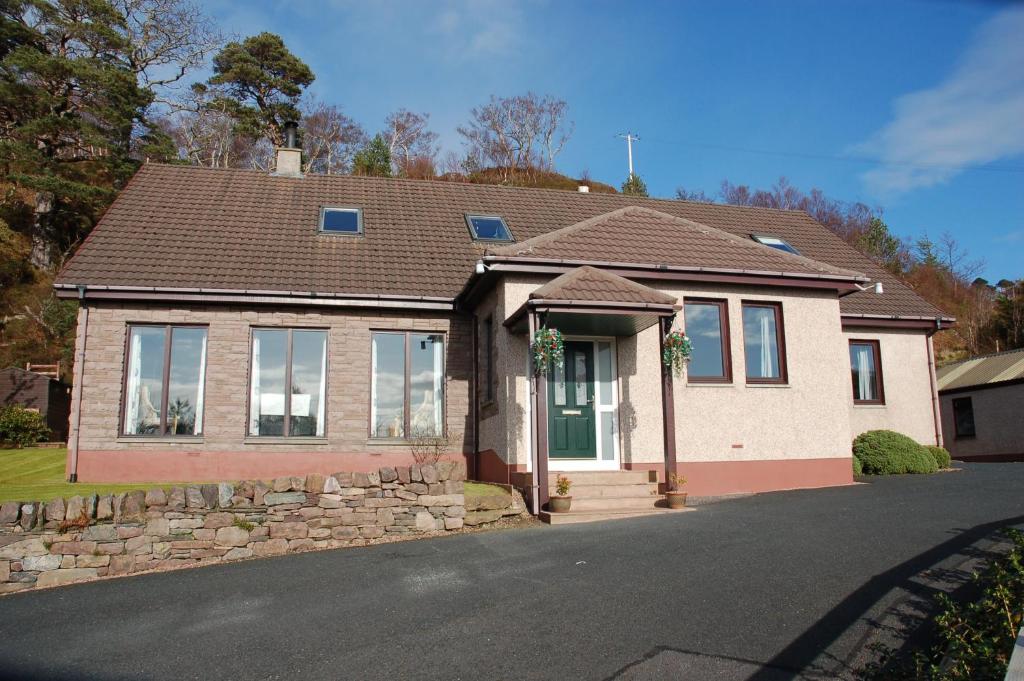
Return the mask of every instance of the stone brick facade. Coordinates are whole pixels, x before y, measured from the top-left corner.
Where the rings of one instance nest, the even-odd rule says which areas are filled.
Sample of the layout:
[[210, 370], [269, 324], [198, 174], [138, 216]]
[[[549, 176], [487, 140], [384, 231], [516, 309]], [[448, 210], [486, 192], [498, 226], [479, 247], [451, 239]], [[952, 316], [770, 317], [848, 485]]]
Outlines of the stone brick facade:
[[262, 556], [363, 544], [382, 537], [461, 529], [465, 522], [478, 524], [523, 511], [521, 501], [515, 509], [483, 512], [478, 504], [468, 521], [464, 493], [465, 468], [461, 463], [441, 462], [436, 465], [383, 467], [376, 470], [277, 478], [271, 483], [251, 481], [141, 490], [115, 495], [76, 496], [44, 503], [5, 502], [0, 507], [0, 594], [148, 570], [184, 567]]
[[[445, 336], [445, 424], [451, 443], [448, 455], [459, 458], [472, 450], [472, 319], [456, 315], [419, 311], [380, 313], [369, 310], [207, 306], [173, 307], [153, 303], [135, 304], [90, 304], [82, 387], [78, 479], [84, 481], [165, 481], [262, 478], [346, 469], [372, 471], [383, 465], [413, 464], [407, 444], [369, 438], [371, 331], [414, 331], [440, 333]], [[121, 406], [123, 399], [127, 327], [130, 323], [208, 325], [204, 428], [202, 437], [135, 438], [119, 436]], [[255, 438], [246, 436], [249, 384], [251, 329], [260, 327], [328, 329], [326, 432], [323, 438]], [[76, 400], [72, 405], [72, 415], [79, 408]]]

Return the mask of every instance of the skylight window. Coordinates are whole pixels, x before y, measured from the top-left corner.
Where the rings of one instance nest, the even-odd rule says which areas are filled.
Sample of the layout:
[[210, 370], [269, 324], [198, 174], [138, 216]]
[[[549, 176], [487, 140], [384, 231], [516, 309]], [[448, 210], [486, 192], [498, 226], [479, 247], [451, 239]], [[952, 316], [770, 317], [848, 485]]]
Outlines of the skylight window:
[[355, 208], [322, 207], [320, 211], [319, 228], [321, 232], [333, 234], [361, 235], [363, 233], [362, 214], [361, 209]]
[[497, 241], [508, 242], [515, 241], [508, 227], [502, 218], [498, 216], [474, 215], [467, 214], [466, 217], [467, 224], [474, 239], [482, 241]]
[[801, 253], [794, 247], [784, 240], [776, 236], [760, 234], [751, 234], [751, 238], [761, 244], [783, 251], [798, 255]]

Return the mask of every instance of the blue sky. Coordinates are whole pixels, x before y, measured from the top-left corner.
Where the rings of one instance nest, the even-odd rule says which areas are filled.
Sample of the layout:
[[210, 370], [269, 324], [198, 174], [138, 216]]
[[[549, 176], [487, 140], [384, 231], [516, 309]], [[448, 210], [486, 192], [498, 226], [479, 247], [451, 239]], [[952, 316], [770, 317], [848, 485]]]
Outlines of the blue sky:
[[511, 95], [529, 90], [566, 99], [576, 131], [556, 165], [570, 176], [587, 170], [594, 179], [618, 185], [627, 176], [625, 142], [614, 135], [631, 129], [642, 137], [634, 149], [635, 166], [654, 196], [672, 197], [678, 185], [715, 194], [722, 179], [765, 188], [784, 175], [799, 188], [821, 187], [829, 196], [881, 206], [892, 230], [904, 237], [951, 232], [977, 257], [987, 261], [982, 275], [993, 281], [1024, 276], [1024, 4], [989, 2], [681, 2], [455, 1], [206, 1], [204, 5], [227, 34], [242, 37], [265, 30], [276, 32], [318, 75], [311, 89], [318, 98], [338, 105], [371, 132], [380, 128], [387, 113], [401, 107], [428, 113], [445, 149], [460, 149], [456, 126], [492, 94]]

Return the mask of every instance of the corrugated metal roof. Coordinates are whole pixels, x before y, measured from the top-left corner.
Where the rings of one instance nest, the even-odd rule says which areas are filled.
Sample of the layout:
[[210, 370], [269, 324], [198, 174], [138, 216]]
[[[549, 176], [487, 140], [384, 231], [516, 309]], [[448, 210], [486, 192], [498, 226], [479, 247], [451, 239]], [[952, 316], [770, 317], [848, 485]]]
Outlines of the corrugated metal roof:
[[981, 356], [936, 368], [938, 391], [951, 390], [1015, 380], [1024, 378], [1024, 349], [1003, 352]]

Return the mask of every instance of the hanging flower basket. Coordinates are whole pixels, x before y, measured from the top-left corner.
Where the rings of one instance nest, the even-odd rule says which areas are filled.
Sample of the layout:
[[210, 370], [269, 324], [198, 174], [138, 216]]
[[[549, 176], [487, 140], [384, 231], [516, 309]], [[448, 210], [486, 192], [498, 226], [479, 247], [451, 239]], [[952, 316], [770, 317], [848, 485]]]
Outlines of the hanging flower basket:
[[539, 374], [546, 374], [550, 365], [562, 367], [564, 359], [564, 347], [562, 335], [558, 329], [541, 328], [535, 332], [531, 348], [533, 355], [535, 372]]
[[673, 370], [673, 374], [677, 377], [682, 377], [686, 365], [689, 361], [692, 354], [692, 344], [689, 338], [686, 336], [684, 331], [671, 331], [664, 337], [664, 348], [662, 358], [663, 364]]

